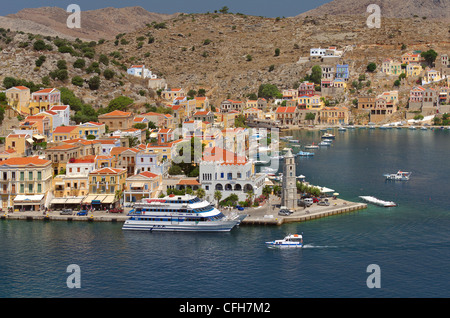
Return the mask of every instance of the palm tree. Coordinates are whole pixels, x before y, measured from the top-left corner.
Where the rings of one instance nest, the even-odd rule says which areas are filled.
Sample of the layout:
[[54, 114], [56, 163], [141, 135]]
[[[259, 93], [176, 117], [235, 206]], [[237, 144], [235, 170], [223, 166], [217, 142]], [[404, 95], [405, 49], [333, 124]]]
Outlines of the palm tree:
[[200, 199], [204, 197], [205, 195], [205, 190], [203, 188], [199, 188], [196, 192], [197, 197], [201, 198]]
[[217, 207], [219, 204], [219, 202], [222, 197], [222, 193], [220, 191], [216, 190], [214, 193], [214, 199], [218, 200], [217, 201]]

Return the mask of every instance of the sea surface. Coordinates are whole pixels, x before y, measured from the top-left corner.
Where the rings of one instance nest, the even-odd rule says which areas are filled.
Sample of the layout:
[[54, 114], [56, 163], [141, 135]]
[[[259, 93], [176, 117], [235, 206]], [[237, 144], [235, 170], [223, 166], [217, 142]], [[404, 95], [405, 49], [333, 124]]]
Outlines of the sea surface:
[[[241, 226], [228, 233], [155, 233], [122, 231], [120, 223], [0, 220], [0, 298], [76, 297], [89, 298], [331, 298], [401, 297], [440, 298], [450, 296], [450, 201], [449, 197], [450, 155], [450, 130], [400, 130], [358, 129], [342, 132], [333, 129], [336, 138], [331, 147], [314, 150], [315, 156], [311, 158], [297, 158], [297, 174], [303, 174], [311, 184], [328, 187], [336, 191], [344, 199], [360, 201], [359, 195], [372, 195], [384, 200], [393, 200], [399, 205], [394, 208], [383, 208], [371, 205], [360, 211], [277, 227], [269, 226]], [[267, 248], [263, 242], [280, 238], [289, 233], [303, 233], [305, 248], [292, 250], [276, 250]], [[288, 133], [302, 145], [320, 141], [321, 131], [293, 131]], [[385, 182], [383, 173], [393, 173], [398, 170], [412, 172], [411, 180], [404, 182]], [[67, 267], [74, 264], [79, 268], [79, 288], [69, 288], [67, 282], [73, 273]], [[377, 276], [378, 288], [369, 288], [367, 282], [375, 281], [368, 267], [373, 264], [378, 266]]]

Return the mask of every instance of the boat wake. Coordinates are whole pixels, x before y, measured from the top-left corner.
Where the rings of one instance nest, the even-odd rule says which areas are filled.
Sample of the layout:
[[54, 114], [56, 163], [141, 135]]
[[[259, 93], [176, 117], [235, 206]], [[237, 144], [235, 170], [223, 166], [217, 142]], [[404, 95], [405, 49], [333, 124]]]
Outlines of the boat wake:
[[313, 244], [305, 244], [304, 243], [303, 248], [337, 248], [337, 246], [317, 246]]

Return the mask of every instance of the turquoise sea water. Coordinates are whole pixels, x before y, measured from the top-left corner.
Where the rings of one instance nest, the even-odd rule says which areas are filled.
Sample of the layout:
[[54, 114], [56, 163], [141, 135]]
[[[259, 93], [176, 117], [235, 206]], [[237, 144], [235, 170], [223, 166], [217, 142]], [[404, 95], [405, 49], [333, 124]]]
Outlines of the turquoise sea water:
[[[0, 220], [0, 297], [28, 298], [43, 297], [204, 298], [225, 298], [376, 297], [450, 297], [449, 267], [450, 262], [449, 243], [450, 214], [449, 183], [450, 131], [356, 129], [343, 132], [334, 131], [336, 139], [330, 148], [316, 150], [314, 158], [297, 158], [297, 174], [303, 174], [310, 183], [335, 189], [345, 199], [360, 201], [359, 195], [371, 195], [398, 203], [398, 207], [388, 209], [370, 205], [366, 210], [300, 223], [287, 224], [280, 227], [262, 226], [242, 226], [227, 233], [155, 233], [122, 231], [120, 223], [60, 222]], [[299, 250], [273, 250], [265, 247], [264, 242], [283, 237], [286, 233], [302, 233], [306, 248]], [[77, 264], [80, 268], [81, 288], [68, 289], [66, 280], [70, 274], [65, 271], [70, 264]], [[366, 268], [371, 264], [377, 264], [380, 269], [381, 288], [368, 288], [366, 282], [369, 275]], [[289, 132], [304, 145], [321, 140], [319, 131], [297, 131]], [[412, 171], [411, 181], [406, 182], [384, 182], [383, 172]]]

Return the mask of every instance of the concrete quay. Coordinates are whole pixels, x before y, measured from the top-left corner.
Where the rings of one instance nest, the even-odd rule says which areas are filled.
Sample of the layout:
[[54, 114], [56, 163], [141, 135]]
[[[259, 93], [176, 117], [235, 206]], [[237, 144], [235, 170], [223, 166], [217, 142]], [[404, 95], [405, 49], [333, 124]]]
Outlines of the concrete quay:
[[60, 215], [60, 211], [51, 211], [47, 213], [43, 213], [42, 211], [27, 211], [25, 212], [4, 212], [0, 215], [0, 219], [22, 220], [26, 220], [30, 221], [32, 220], [51, 221], [85, 221], [90, 222], [94, 221], [109, 222], [124, 222], [128, 218], [126, 213], [109, 213], [100, 211], [90, 212], [85, 216], [77, 216], [75, 212], [73, 215]]
[[311, 206], [306, 208], [299, 207], [293, 211], [295, 212], [288, 216], [282, 216], [278, 215], [279, 208], [271, 202], [259, 208], [254, 208], [246, 210], [247, 216], [241, 223], [241, 225], [274, 225], [278, 226], [286, 223], [301, 222], [320, 218], [328, 216], [352, 212], [367, 208], [367, 204], [348, 201], [341, 199], [330, 199], [330, 206], [320, 206], [315, 203]]

